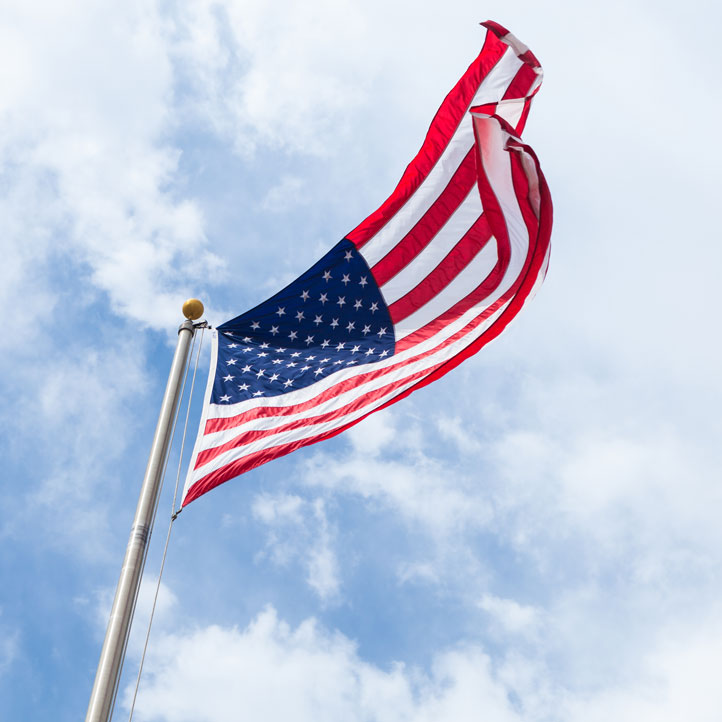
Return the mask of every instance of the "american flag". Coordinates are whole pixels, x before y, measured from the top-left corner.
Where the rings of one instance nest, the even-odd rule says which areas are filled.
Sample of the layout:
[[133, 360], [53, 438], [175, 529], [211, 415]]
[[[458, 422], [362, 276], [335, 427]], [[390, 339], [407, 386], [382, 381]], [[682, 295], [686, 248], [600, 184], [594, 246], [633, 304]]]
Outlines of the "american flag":
[[445, 374], [499, 334], [534, 293], [546, 274], [552, 218], [551, 198], [534, 151], [520, 139], [532, 98], [541, 86], [542, 70], [534, 55], [503, 27], [488, 21], [482, 51], [443, 102], [419, 151], [388, 200], [296, 281], [259, 306], [219, 326], [214, 332], [211, 368], [200, 427], [184, 491], [183, 505], [231, 478], [300, 447], [326, 439]]

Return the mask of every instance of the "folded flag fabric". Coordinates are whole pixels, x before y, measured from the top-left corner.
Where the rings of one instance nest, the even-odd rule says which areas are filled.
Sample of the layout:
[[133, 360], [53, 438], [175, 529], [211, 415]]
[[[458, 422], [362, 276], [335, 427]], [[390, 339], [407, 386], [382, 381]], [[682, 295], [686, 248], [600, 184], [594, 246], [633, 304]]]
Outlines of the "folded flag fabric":
[[534, 152], [520, 140], [532, 99], [540, 87], [543, 71], [533, 54], [503, 27], [488, 21], [482, 51], [443, 102], [420, 149], [388, 200], [294, 282], [265, 302], [214, 330], [210, 374], [201, 422], [183, 494], [183, 506], [227, 480], [303, 446], [329, 438], [441, 376], [496, 337], [534, 294], [546, 274], [552, 221], [551, 197]]

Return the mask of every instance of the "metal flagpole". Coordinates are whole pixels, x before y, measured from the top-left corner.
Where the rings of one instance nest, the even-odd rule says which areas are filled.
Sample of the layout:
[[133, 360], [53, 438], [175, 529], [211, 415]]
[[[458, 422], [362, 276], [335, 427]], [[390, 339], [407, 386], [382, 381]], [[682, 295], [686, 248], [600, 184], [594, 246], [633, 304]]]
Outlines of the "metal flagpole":
[[189, 299], [183, 306], [183, 312], [186, 319], [179, 328], [177, 346], [174, 355], [133, 523], [118, 583], [86, 717], [86, 722], [110, 722], [120, 677], [131, 624], [154, 520], [160, 489], [161, 478], [169, 448], [171, 432], [179, 401], [183, 374], [195, 329], [193, 322], [203, 315], [203, 304], [196, 299]]

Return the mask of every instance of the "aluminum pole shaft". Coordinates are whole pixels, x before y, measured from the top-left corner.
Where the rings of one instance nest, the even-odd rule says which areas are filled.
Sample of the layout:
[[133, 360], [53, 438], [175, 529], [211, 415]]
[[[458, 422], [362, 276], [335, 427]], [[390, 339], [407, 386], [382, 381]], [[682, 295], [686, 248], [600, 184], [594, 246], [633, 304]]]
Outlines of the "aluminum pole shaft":
[[178, 406], [184, 369], [188, 358], [190, 343], [194, 333], [194, 325], [187, 319], [179, 328], [177, 345], [173, 359], [133, 523], [119, 579], [86, 717], [86, 722], [110, 722], [122, 669], [126, 648], [159, 497], [161, 477], [169, 448], [171, 433]]

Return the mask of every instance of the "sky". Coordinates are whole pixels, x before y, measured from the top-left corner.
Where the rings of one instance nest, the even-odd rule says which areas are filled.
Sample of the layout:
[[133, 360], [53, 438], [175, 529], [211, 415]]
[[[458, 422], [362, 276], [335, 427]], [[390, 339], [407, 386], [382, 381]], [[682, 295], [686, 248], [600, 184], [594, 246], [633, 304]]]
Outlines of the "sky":
[[[486, 18], [503, 24], [532, 49], [546, 71], [523, 137], [539, 155], [556, 206], [550, 270], [540, 293], [500, 338], [447, 376], [332, 440], [300, 450], [229, 482], [189, 505], [174, 524], [134, 718], [139, 722], [338, 722], [561, 722], [716, 721], [722, 718], [722, 575], [720, 375], [718, 173], [722, 155], [713, 131], [722, 108], [716, 59], [721, 11], [712, 1], [502, 2], [375, 0], [115, 2], [5, 0], [0, 10], [0, 306], [4, 310], [0, 360], [2, 484], [0, 524], [0, 719], [71, 721], [85, 713], [185, 299], [197, 295], [214, 325], [253, 307], [304, 271], [384, 200], [419, 147], [436, 108], [479, 50]], [[170, 514], [180, 454], [180, 434], [170, 457], [114, 719], [127, 719]], [[203, 388], [208, 366], [208, 337], [200, 355], [197, 385]], [[199, 392], [190, 407], [189, 440], [199, 423]]]

